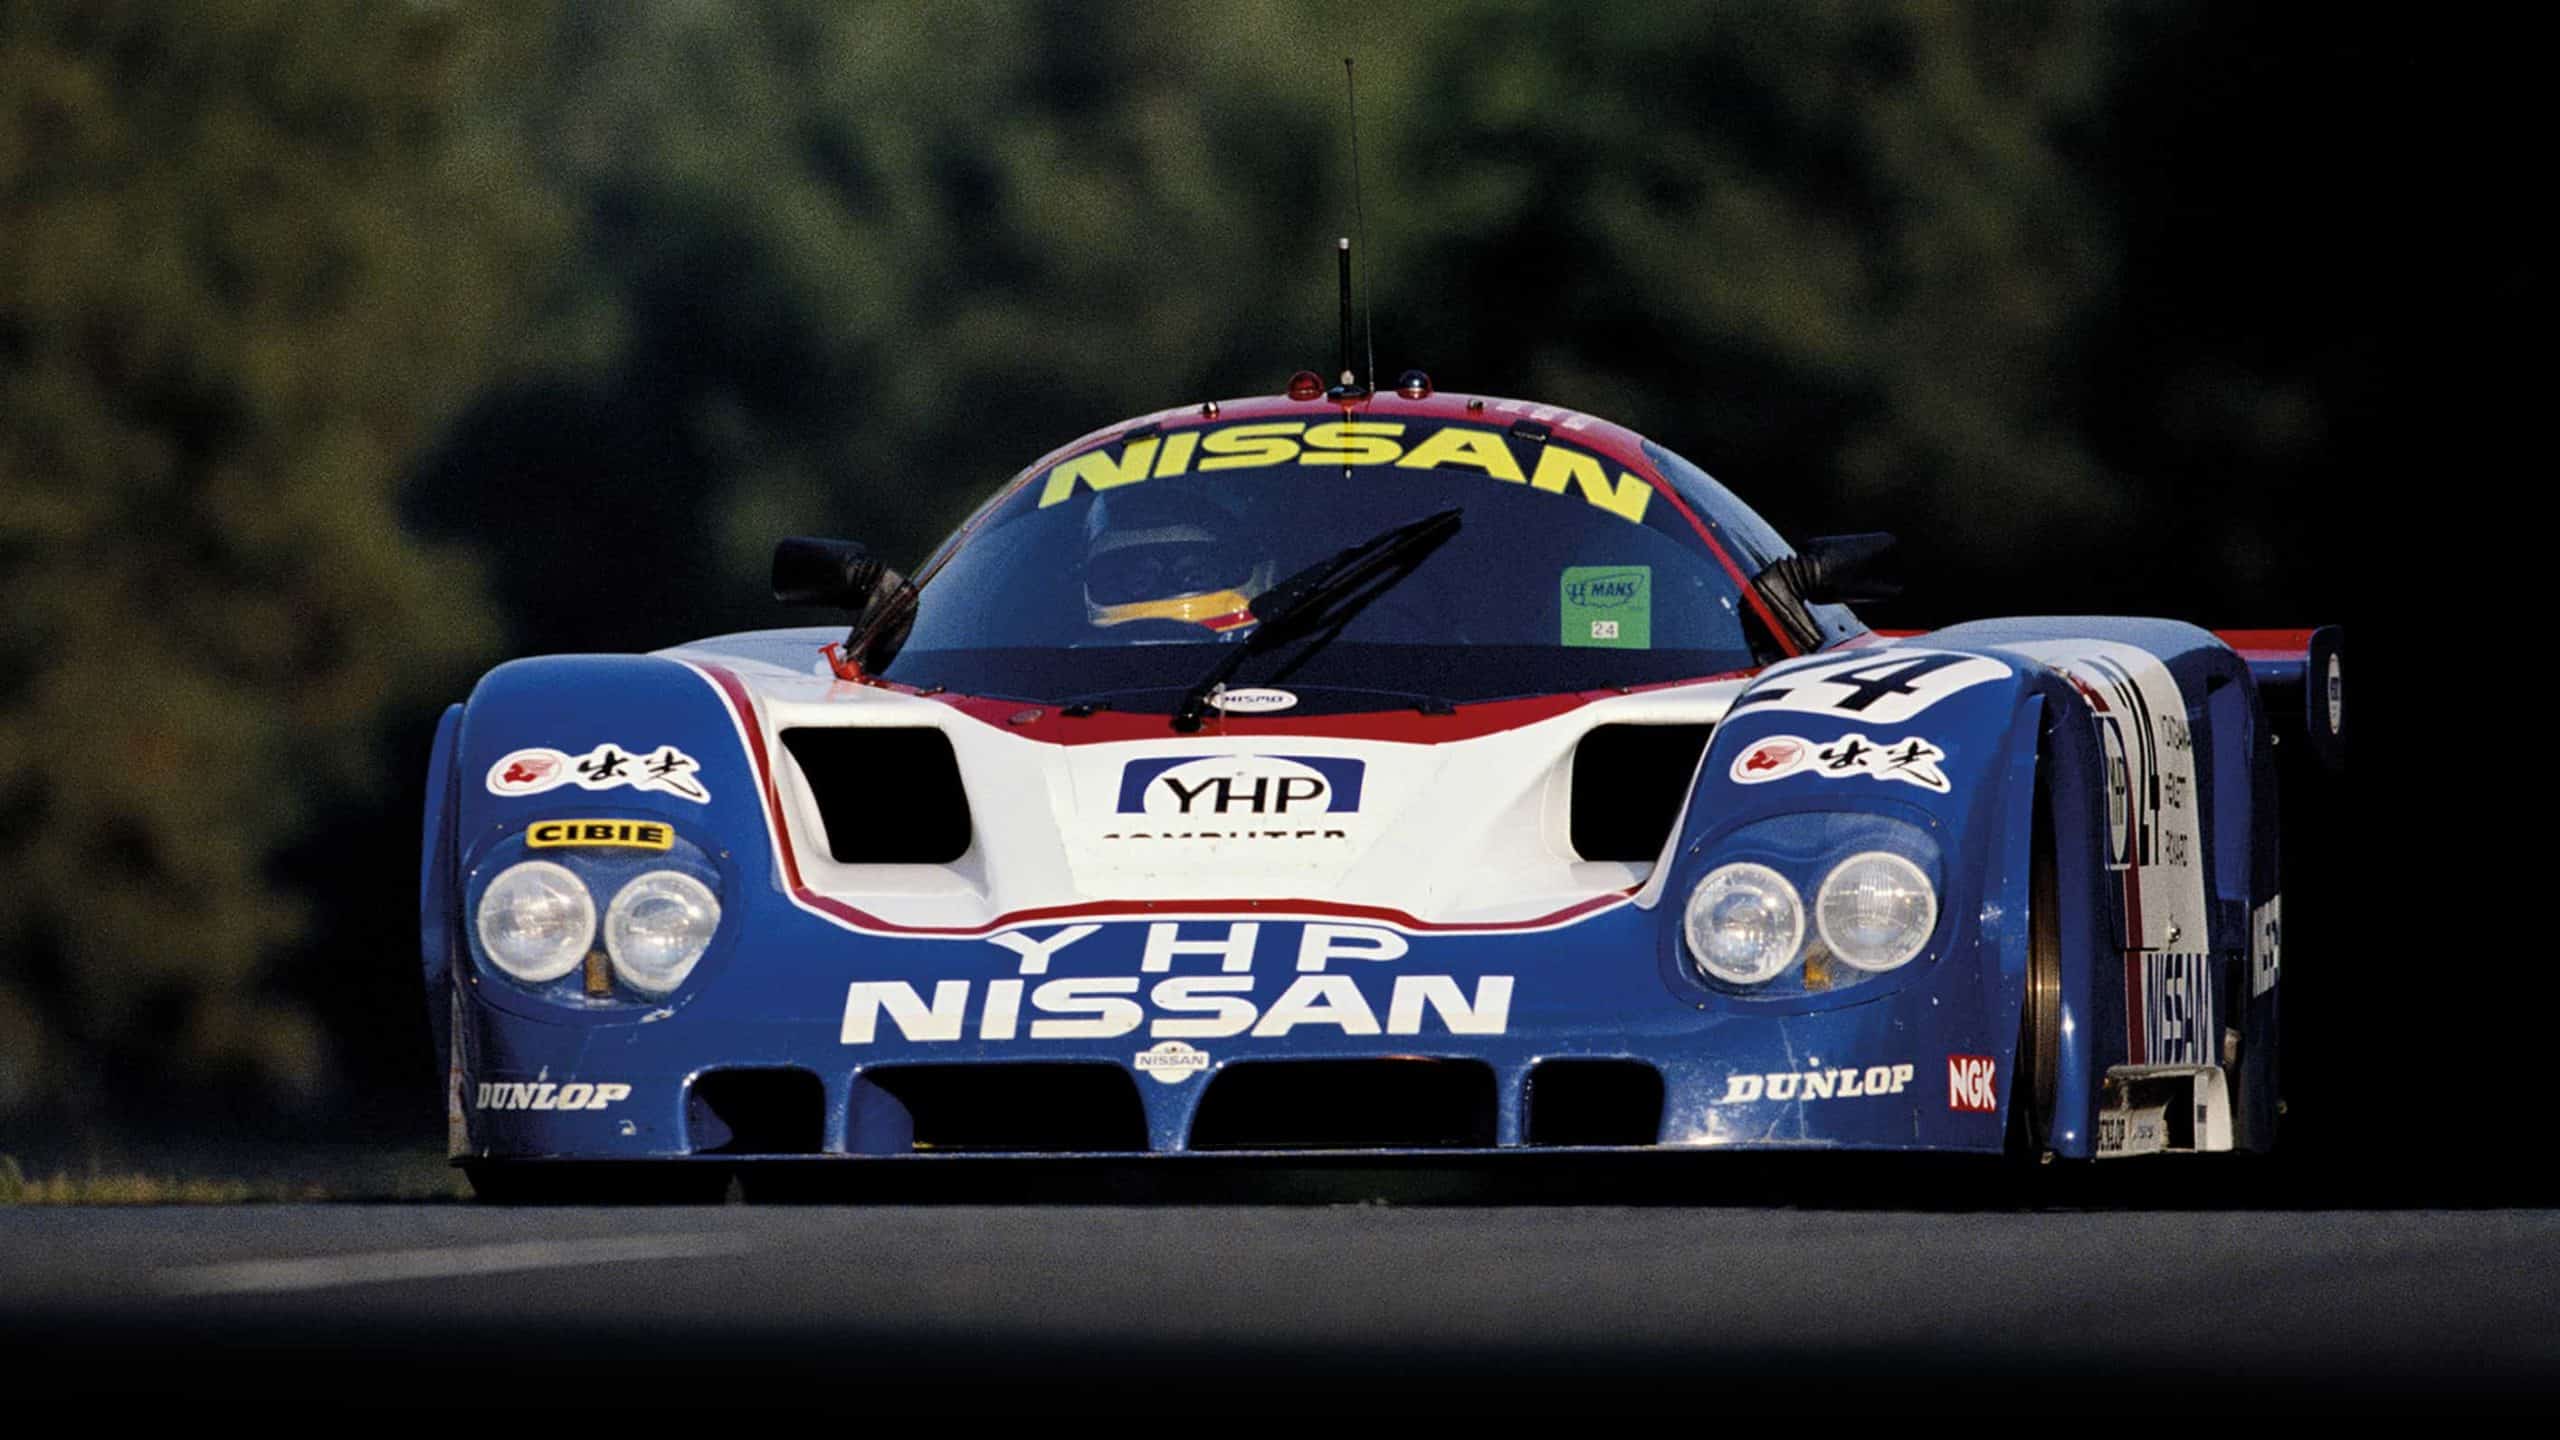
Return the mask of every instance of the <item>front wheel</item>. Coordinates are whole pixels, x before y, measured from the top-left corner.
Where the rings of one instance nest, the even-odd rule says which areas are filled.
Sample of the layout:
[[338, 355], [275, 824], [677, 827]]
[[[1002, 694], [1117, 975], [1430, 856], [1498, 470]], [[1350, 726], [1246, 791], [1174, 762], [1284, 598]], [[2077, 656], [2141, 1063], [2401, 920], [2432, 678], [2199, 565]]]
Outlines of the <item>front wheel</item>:
[[2061, 1039], [2062, 1003], [2062, 955], [2058, 871], [2049, 805], [2040, 788], [2035, 808], [2029, 910], [2029, 955], [2009, 1104], [2008, 1149], [2021, 1159], [2036, 1160], [2045, 1155], [2053, 1128]]

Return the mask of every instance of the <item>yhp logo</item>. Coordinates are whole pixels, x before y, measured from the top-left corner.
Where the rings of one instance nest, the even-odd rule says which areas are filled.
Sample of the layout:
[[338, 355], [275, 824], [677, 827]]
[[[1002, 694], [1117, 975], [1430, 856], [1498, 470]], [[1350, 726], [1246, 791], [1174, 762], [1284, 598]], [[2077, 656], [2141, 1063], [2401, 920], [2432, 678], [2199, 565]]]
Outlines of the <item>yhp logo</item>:
[[1643, 598], [1647, 575], [1645, 570], [1637, 569], [1605, 573], [1569, 580], [1566, 585], [1566, 599], [1573, 606], [1612, 608], [1630, 605]]
[[1264, 755], [1159, 756], [1130, 761], [1123, 769], [1116, 811], [1168, 816], [1301, 816], [1358, 811], [1366, 762], [1347, 757]]

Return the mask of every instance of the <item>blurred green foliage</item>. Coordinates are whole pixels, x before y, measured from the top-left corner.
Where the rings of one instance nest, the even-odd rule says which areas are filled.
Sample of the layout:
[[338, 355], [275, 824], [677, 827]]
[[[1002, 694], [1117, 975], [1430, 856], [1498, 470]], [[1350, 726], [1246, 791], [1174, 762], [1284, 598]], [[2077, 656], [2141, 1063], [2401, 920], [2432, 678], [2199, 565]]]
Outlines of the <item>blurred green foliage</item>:
[[[1448, 387], [1534, 396], [1620, 418], [1739, 478], [1845, 487], [1845, 499], [1936, 498], [1961, 479], [1992, 545], [2109, 521], [2125, 499], [2054, 412], [2067, 325], [2109, 276], [2111, 239], [2051, 141], [2092, 105], [2108, 46], [2088, 12], [2031, 7], [1416, 5], [1396, 12], [1290, 3], [1038, 7], [1004, 1], [891, 7], [627, 5], [573, 11], [524, 119], [557, 190], [583, 209], [585, 253], [552, 301], [563, 364], [542, 382], [492, 399], [430, 470], [420, 501], [429, 530], [497, 546], [513, 612], [542, 615], [535, 648], [594, 645], [611, 636], [768, 622], [755, 581], [774, 537], [793, 528], [847, 533], [915, 558], [1005, 475], [1086, 428], [1186, 399], [1273, 389], [1300, 366], [1331, 367], [1329, 240], [1353, 222], [1340, 54], [1360, 49], [1379, 367], [1426, 366]], [[602, 541], [634, 561], [615, 586], [565, 594], [539, 558]], [[549, 506], [506, 506], [529, 485]]]
[[381, 789], [372, 740], [385, 707], [454, 687], [497, 641], [469, 557], [404, 536], [395, 512], [402, 467], [499, 368], [535, 277], [551, 270], [565, 234], [564, 212], [473, 110], [472, 90], [504, 75], [541, 16], [520, 6], [471, 18], [439, 8], [193, 0], [186, 4], [9, 6], [0, 23], [0, 549], [9, 601], [0, 617], [0, 947], [0, 1109], [80, 1094], [103, 1063], [150, 1067], [179, 1078], [243, 1070], [292, 1088], [317, 1084], [328, 1056], [304, 1008], [261, 983], [265, 961], [307, 925], [313, 899], [274, 887], [268, 863], [324, 794]]
[[[852, 534], [912, 561], [1003, 477], [1085, 429], [1182, 401], [1268, 390], [1332, 358], [1330, 239], [1354, 227], [1340, 56], [1359, 55], [1369, 285], [1381, 372], [1423, 366], [1447, 389], [1532, 396], [1628, 422], [1720, 473], [1785, 529], [1904, 528], [1951, 602], [2057, 567], [2096, 577], [2074, 596], [2165, 609], [2170, 580], [2115, 548], [2169, 534], [2133, 478], [2163, 459], [2153, 398], [2264, 420], [2259, 463], [2308, 465], [2323, 427], [2318, 390], [2263, 353], [2253, 369], [2120, 324], [2123, 260], [2152, 225], [2126, 199], [2157, 178], [2103, 163], [2129, 122], [2191, 85], [2153, 43], [2189, 15], [2067, 5], [1328, 3], [687, 3], [34, 3], [0, 11], [0, 553], [10, 598], [0, 635], [0, 1109], [59, 1103], [103, 1067], [239, 1065], [286, 1092], [320, 1084], [333, 1049], [375, 1080], [424, 1080], [410, 951], [417, 769], [435, 706], [503, 652], [649, 647], [720, 629], [824, 618], [775, 614], [760, 585], [775, 536]], [[2255, 557], [2219, 597], [2263, 595], [2287, 563], [2257, 535], [2200, 535], [2204, 558]], [[2135, 386], [2110, 369], [2133, 335], [2147, 349]], [[2240, 451], [2187, 442], [2181, 466]]]

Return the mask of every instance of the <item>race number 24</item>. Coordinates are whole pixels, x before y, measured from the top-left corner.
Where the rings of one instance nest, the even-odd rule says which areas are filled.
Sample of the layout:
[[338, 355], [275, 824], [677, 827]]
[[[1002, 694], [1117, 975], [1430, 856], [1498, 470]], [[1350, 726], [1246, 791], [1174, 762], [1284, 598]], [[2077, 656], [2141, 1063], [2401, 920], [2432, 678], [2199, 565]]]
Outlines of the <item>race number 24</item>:
[[1930, 650], [1888, 649], [1778, 667], [1737, 701], [1736, 707], [1832, 714], [1885, 723], [1899, 723], [1962, 689], [2010, 675], [2009, 666], [1986, 657]]

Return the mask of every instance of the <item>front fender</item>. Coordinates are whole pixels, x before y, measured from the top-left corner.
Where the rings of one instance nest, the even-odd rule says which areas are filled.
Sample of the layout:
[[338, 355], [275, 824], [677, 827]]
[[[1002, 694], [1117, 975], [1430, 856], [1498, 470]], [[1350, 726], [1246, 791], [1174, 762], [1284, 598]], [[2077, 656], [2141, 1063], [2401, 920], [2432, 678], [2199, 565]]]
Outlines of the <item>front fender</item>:
[[2047, 1145], [2064, 1156], [2091, 1154], [2099, 1056], [2097, 958], [2110, 953], [2110, 923], [2098, 837], [2104, 816], [2103, 759], [2095, 734], [2066, 681], [2042, 665], [1986, 647], [1929, 644], [1827, 654], [1773, 668], [1738, 699], [1709, 747], [1670, 875], [1675, 898], [1737, 852], [1754, 827], [1782, 817], [1844, 812], [1897, 816], [1926, 829], [1944, 859], [1937, 930], [1926, 950], [1903, 969], [1828, 996], [1765, 1003], [1806, 1007], [1859, 1004], [1919, 984], [1973, 1013], [1950, 1032], [1951, 1106], [1962, 1062], [1992, 1061], [1998, 1107], [1973, 1119], [1994, 1147], [2021, 1092], [2019, 1041], [2032, 935], [2030, 910], [2040, 794], [2054, 835], [2064, 959], [2054, 1110]]
[[[544, 822], [622, 822], [663, 825], [722, 877], [723, 933], [674, 1004], [711, 975], [756, 901], [779, 889], [762, 788], [734, 719], [702, 674], [679, 662], [648, 656], [560, 656], [513, 661], [484, 676], [463, 710], [454, 744], [452, 913], [459, 914], [495, 858], [510, 860], [564, 852], [532, 850]], [[527, 998], [504, 984], [481, 986], [481, 998], [529, 1019], [551, 1023], [609, 1023], [638, 1016], [579, 1016]], [[458, 976], [471, 984], [484, 980], [466, 942], [456, 946]]]

